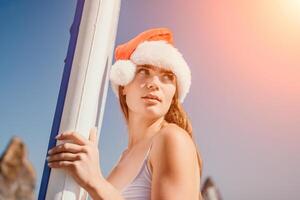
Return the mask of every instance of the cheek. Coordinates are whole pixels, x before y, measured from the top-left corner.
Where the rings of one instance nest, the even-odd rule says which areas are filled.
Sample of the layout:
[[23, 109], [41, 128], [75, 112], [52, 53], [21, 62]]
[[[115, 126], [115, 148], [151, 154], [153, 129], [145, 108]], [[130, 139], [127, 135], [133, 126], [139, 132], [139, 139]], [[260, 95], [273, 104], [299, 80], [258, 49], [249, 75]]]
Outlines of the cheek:
[[174, 94], [175, 96], [176, 87], [173, 85], [169, 85], [169, 86], [165, 88], [165, 99], [167, 100], [168, 104], [171, 104]]
[[138, 87], [139, 86], [133, 83], [130, 85], [128, 85], [126, 92], [126, 102], [128, 107], [132, 110], [137, 105], [140, 100], [139, 97], [140, 99], [140, 91]]
[[140, 76], [136, 75], [136, 76], [133, 82], [134, 82], [134, 84], [138, 87], [145, 83], [146, 82], [146, 78], [141, 76], [140, 74]]
[[135, 99], [132, 92], [129, 90], [127, 90], [126, 97], [126, 102], [129, 107], [133, 104], [134, 104], [134, 99]]

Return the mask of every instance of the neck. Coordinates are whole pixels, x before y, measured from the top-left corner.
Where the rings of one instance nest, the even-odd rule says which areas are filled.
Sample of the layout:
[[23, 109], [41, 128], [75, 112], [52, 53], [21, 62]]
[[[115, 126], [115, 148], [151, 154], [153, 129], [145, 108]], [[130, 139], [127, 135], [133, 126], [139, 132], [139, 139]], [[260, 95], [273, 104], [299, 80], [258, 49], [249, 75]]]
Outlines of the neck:
[[158, 132], [161, 128], [164, 123], [165, 123], [164, 116], [163, 116], [159, 118], [152, 119], [146, 118], [142, 116], [139, 116], [133, 113], [129, 113], [128, 126], [128, 132], [129, 136], [128, 143], [128, 150], [132, 149], [135, 145], [140, 143], [141, 142], [146, 141]]

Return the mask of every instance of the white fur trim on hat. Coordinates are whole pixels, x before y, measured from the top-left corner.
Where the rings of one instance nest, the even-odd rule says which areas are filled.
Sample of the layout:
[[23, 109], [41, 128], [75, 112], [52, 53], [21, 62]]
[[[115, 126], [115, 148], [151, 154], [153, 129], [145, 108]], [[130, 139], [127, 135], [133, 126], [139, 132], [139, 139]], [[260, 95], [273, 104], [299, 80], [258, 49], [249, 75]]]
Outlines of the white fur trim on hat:
[[135, 75], [136, 65], [140, 65], [147, 64], [165, 68], [172, 71], [176, 75], [177, 81], [179, 98], [180, 102], [183, 102], [186, 96], [189, 91], [191, 83], [191, 73], [189, 67], [184, 59], [182, 55], [175, 47], [163, 40], [157, 41], [145, 41], [139, 44], [135, 50], [131, 55], [130, 60], [119, 60], [115, 62], [111, 69], [110, 74], [110, 78], [112, 85], [113, 90], [118, 98], [118, 86], [127, 84], [133, 79]]

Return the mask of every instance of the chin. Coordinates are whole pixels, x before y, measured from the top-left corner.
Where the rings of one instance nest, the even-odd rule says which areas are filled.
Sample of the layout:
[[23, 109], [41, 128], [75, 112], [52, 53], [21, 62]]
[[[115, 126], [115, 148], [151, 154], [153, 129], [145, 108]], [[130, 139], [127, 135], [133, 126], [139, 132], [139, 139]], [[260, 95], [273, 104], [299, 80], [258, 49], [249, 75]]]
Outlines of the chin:
[[148, 106], [150, 107], [146, 107], [144, 110], [144, 115], [148, 118], [159, 118], [164, 115], [164, 114], [161, 109], [155, 106]]

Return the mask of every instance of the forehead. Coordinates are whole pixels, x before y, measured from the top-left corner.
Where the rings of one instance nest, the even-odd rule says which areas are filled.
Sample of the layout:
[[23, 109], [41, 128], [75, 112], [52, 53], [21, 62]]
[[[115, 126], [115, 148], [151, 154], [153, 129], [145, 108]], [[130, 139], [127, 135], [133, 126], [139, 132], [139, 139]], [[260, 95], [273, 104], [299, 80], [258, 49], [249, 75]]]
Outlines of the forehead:
[[164, 68], [159, 67], [152, 65], [147, 64], [143, 65], [139, 65], [136, 67], [141, 68], [147, 68], [152, 70], [161, 72], [162, 73], [170, 73], [174, 74], [172, 71]]

